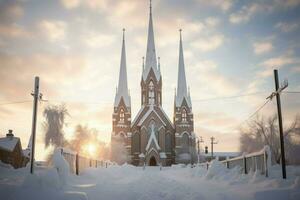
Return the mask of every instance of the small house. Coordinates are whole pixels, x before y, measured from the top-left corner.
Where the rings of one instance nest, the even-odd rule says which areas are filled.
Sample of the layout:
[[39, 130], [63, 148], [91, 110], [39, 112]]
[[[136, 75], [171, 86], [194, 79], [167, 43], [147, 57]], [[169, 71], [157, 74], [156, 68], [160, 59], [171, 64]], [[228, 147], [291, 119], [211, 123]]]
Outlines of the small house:
[[18, 168], [26, 166], [26, 165], [29, 161], [29, 158], [25, 156], [24, 156], [21, 144], [20, 138], [14, 136], [11, 129], [10, 129], [8, 134], [6, 134], [6, 137], [0, 138], [0, 158], [1, 162], [12, 165], [14, 168]]

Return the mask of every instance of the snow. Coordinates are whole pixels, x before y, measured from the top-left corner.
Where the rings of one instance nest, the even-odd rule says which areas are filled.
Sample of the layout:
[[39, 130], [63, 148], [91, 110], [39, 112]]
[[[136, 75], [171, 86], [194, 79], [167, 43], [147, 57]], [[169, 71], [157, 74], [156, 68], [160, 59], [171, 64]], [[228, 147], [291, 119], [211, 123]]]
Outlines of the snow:
[[0, 138], [0, 148], [10, 151], [13, 151], [19, 140], [19, 138], [15, 137], [3, 137], [5, 138]]
[[[125, 200], [140, 199], [154, 199], [158, 200], [163, 199], [168, 200], [185, 199], [192, 200], [196, 199], [207, 200], [263, 200], [296, 200], [300, 199], [300, 166], [287, 166], [287, 180], [281, 179], [281, 167], [277, 165], [271, 167], [269, 179], [257, 173], [241, 174], [238, 168], [228, 169], [218, 161], [213, 161], [208, 170], [200, 167], [191, 168], [190, 166], [180, 165], [174, 165], [171, 167], [165, 167], [160, 170], [160, 167], [136, 167], [126, 164], [120, 166], [114, 165], [107, 168], [89, 168], [82, 172], [80, 176], [68, 174], [65, 170], [69, 167], [61, 156], [59, 152], [55, 152], [53, 160], [54, 162], [54, 167], [35, 167], [35, 175], [29, 174], [29, 165], [25, 168], [17, 169], [7, 168], [0, 165], [0, 189], [1, 199], [11, 200], [26, 199], [60, 200], [77, 199], [89, 200], [104, 199], [108, 200], [113, 199], [121, 199]], [[64, 180], [60, 177], [64, 175]], [[64, 185], [61, 181], [65, 181]]]

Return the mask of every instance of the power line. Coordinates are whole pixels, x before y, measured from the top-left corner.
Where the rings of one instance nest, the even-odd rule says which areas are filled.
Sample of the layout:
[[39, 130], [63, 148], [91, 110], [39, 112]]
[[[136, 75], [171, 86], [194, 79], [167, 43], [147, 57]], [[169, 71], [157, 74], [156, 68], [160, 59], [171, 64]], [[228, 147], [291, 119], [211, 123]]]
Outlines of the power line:
[[4, 103], [0, 103], [0, 106], [5, 105], [18, 104], [32, 102], [31, 100], [27, 100], [25, 101], [15, 101]]
[[[254, 93], [249, 93], [237, 95], [229, 96], [222, 96], [209, 98], [203, 99], [196, 99], [192, 101], [194, 102], [202, 102], [209, 101], [222, 100], [238, 98], [247, 96], [251, 96], [267, 93], [265, 92], [258, 92]], [[92, 102], [76, 100], [51, 99], [47, 99], [49, 100], [44, 100], [45, 102], [49, 103], [53, 102], [52, 103], [56, 102], [59, 103], [75, 103], [94, 104], [112, 104], [112, 101], [102, 101]], [[0, 106], [2, 105], [17, 104], [31, 102], [31, 100], [26, 100], [22, 101], [14, 101], [0, 104]], [[295, 93], [294, 91], [293, 93]]]
[[240, 125], [246, 122], [254, 116], [268, 104], [271, 100], [269, 99], [267, 99], [264, 103], [255, 110], [255, 112], [250, 115], [247, 119], [240, 123]]
[[212, 101], [216, 100], [231, 99], [238, 98], [248, 96], [252, 96], [260, 94], [264, 94], [267, 92], [257, 92], [255, 93], [249, 93], [237, 95], [229, 96], [223, 96], [215, 97], [204, 99], [192, 100], [195, 101], [199, 101], [197, 102], [204, 101]]
[[286, 91], [284, 92], [281, 93], [295, 94], [300, 94], [300, 91]]

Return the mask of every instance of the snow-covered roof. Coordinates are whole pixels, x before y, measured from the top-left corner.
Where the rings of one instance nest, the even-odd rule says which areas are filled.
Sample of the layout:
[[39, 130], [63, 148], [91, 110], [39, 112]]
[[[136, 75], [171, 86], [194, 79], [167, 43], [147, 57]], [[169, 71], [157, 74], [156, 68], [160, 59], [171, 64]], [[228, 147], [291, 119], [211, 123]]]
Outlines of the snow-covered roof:
[[138, 126], [141, 126], [148, 117], [152, 112], [155, 113], [160, 120], [163, 124], [164, 125], [166, 126], [165, 122], [162, 120], [158, 113], [154, 110], [154, 106], [152, 105], [151, 104], [149, 109], [141, 119], [138, 124]]
[[123, 40], [122, 45], [121, 60], [120, 65], [119, 80], [116, 94], [114, 104], [115, 107], [117, 107], [121, 100], [122, 97], [124, 101], [124, 102], [127, 107], [130, 107], [131, 103], [131, 101], [128, 89], [127, 78], [126, 60], [125, 41], [124, 30], [123, 33]]
[[181, 30], [180, 32], [180, 37], [179, 54], [179, 58], [178, 71], [177, 90], [176, 96], [175, 99], [176, 107], [180, 107], [182, 103], [184, 98], [185, 98], [187, 103], [190, 108], [192, 107], [190, 96], [187, 89], [186, 77], [185, 70], [184, 59], [183, 52], [182, 41]]
[[160, 71], [157, 66], [157, 62], [155, 46], [154, 37], [153, 25], [152, 16], [152, 9], [150, 5], [150, 15], [149, 20], [148, 35], [147, 46], [146, 57], [146, 61], [142, 76], [143, 80], [147, 80], [146, 79], [152, 67], [154, 73], [157, 80], [160, 80], [161, 74], [160, 76]]
[[8, 151], [13, 151], [15, 147], [19, 141], [20, 139], [17, 137], [3, 137], [5, 138], [0, 138], [0, 148], [4, 149]]
[[154, 129], [154, 124], [152, 124], [151, 129], [151, 133], [146, 147], [146, 151], [148, 151], [151, 145], [152, 141], [153, 141], [157, 150], [160, 150], [160, 148], [157, 140], [156, 137]]

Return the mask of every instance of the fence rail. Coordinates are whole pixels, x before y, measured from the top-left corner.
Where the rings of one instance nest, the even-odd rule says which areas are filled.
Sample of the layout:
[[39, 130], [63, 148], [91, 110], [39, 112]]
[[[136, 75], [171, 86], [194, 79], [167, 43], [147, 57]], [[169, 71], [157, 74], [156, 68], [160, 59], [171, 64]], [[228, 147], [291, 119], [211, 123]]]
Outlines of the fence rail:
[[116, 164], [109, 161], [99, 160], [89, 158], [82, 156], [81, 156], [77, 153], [64, 148], [61, 148], [61, 153], [64, 158], [68, 163], [70, 168], [71, 173], [75, 173], [77, 175], [81, 174], [79, 173], [81, 172], [87, 168], [92, 167], [96, 168], [100, 167], [104, 167], [106, 168], [109, 166], [114, 165]]
[[[251, 171], [260, 171], [260, 173], [266, 175], [264, 176], [268, 177], [268, 169], [271, 165], [271, 154], [269, 146], [265, 146], [261, 151], [249, 154], [244, 154], [240, 156], [234, 158], [228, 159], [221, 161], [228, 169], [231, 169], [235, 167], [239, 166], [241, 170], [241, 172], [246, 174]], [[199, 163], [200, 167], [204, 167], [208, 169], [210, 165], [210, 161], [205, 163]]]

